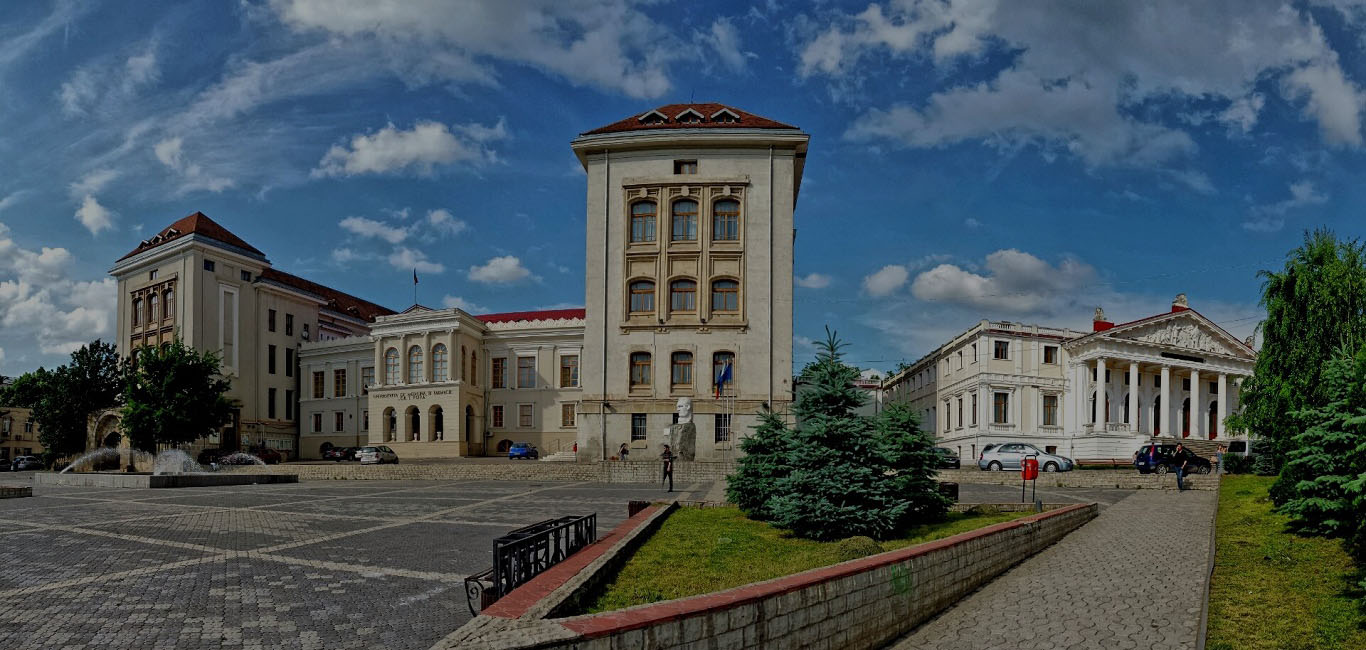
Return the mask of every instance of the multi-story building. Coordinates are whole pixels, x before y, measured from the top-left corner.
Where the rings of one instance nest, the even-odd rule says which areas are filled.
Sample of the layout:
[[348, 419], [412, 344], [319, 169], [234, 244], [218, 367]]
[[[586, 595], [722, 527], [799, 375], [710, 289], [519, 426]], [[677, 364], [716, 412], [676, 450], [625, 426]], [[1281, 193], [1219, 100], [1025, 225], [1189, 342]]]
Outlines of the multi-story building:
[[266, 446], [294, 456], [297, 452], [300, 383], [298, 363], [299, 346], [306, 341], [365, 335], [375, 317], [393, 313], [384, 307], [273, 268], [265, 254], [198, 211], [168, 226], [118, 260], [110, 271], [118, 285], [117, 340], [120, 355], [126, 357], [141, 346], [162, 344], [177, 338], [193, 348], [220, 354], [223, 375], [232, 383], [227, 396], [238, 403], [231, 423], [205, 443], [232, 449]]
[[[608, 458], [623, 442], [635, 449], [657, 451], [680, 398], [692, 398], [698, 459], [727, 459], [738, 454], [737, 434], [753, 426], [761, 409], [785, 411], [792, 398], [791, 367], [794, 213], [809, 137], [797, 128], [719, 104], [666, 105], [581, 134], [571, 145], [587, 175], [586, 317], [582, 356], [583, 392], [578, 431], [578, 457], [585, 461]], [[729, 381], [719, 381], [729, 367]]]
[[7, 465], [14, 457], [29, 455], [39, 455], [45, 450], [38, 438], [38, 430], [36, 422], [32, 420], [29, 409], [0, 406], [0, 464]]
[[888, 401], [910, 404], [927, 428], [932, 428], [940, 444], [955, 450], [964, 458], [976, 458], [986, 444], [1029, 442], [1046, 451], [1088, 460], [1126, 459], [1138, 446], [1156, 436], [1220, 440], [1239, 437], [1226, 430], [1226, 416], [1236, 411], [1236, 382], [1252, 373], [1255, 351], [1188, 306], [1184, 295], [1179, 295], [1169, 312], [1118, 325], [1109, 322], [1098, 309], [1091, 332], [984, 320], [891, 377], [884, 384]]

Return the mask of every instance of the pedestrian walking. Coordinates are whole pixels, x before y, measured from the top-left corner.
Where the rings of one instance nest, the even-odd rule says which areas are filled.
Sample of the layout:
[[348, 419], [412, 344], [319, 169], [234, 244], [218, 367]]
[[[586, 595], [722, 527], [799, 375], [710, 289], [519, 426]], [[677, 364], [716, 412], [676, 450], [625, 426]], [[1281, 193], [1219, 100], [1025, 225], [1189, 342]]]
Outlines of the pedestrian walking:
[[662, 481], [667, 481], [667, 492], [673, 492], [673, 465], [675, 457], [670, 446], [666, 444], [663, 451], [660, 456], [663, 466], [663, 472]]
[[1184, 485], [1184, 475], [1187, 464], [1187, 459], [1183, 444], [1178, 443], [1176, 447], [1173, 459], [1173, 468], [1175, 469], [1179, 492], [1187, 489]]
[[1216, 453], [1216, 466], [1215, 475], [1222, 475], [1224, 471], [1224, 460], [1226, 449], [1223, 444], [1219, 444]]
[[619, 450], [619, 459], [622, 461], [628, 461], [629, 449], [627, 443], [621, 443]]

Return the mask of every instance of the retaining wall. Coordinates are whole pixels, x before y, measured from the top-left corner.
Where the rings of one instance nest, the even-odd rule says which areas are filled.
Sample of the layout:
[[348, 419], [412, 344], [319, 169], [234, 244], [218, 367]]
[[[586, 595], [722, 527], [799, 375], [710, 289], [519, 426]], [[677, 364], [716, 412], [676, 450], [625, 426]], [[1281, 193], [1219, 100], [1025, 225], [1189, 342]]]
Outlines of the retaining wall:
[[88, 487], [141, 488], [165, 488], [288, 483], [295, 483], [300, 479], [293, 474], [278, 473], [272, 474], [240, 472], [235, 471], [219, 473], [194, 473], [157, 475], [130, 473], [79, 472], [61, 473], [41, 472], [34, 474], [34, 485], [42, 485]]
[[[499, 463], [454, 461], [441, 463], [403, 463], [388, 465], [361, 465], [353, 463], [319, 464], [291, 464], [272, 466], [254, 466], [237, 469], [234, 473], [293, 474], [303, 481], [334, 480], [542, 480], [585, 481], [608, 483], [660, 483], [662, 467], [658, 461], [602, 461], [589, 463], [532, 461]], [[733, 462], [694, 462], [675, 462], [674, 485], [722, 479], [736, 469]]]
[[13, 498], [28, 497], [32, 496], [32, 487], [28, 486], [8, 485], [0, 485], [0, 499], [9, 498]]
[[[1088, 488], [1095, 489], [1115, 488], [1122, 489], [1177, 489], [1175, 474], [1160, 475], [1152, 474], [1141, 474], [1132, 468], [1113, 470], [1075, 470], [1067, 472], [1040, 472], [1036, 487]], [[965, 484], [979, 484], [1020, 486], [1021, 479], [1019, 471], [986, 471], [974, 469], [940, 470], [937, 480]], [[1189, 488], [1201, 490], [1216, 490], [1219, 481], [1215, 474], [1189, 476], [1184, 479]]]
[[[561, 649], [566, 650], [613, 650], [619, 648], [649, 648], [653, 650], [827, 647], [859, 650], [881, 648], [1024, 559], [1045, 548], [1097, 515], [1096, 504], [1077, 504], [928, 543], [726, 591], [597, 614], [557, 618], [540, 618], [535, 613], [552, 609], [544, 606], [518, 606], [516, 612], [498, 611], [496, 605], [435, 645], [433, 649], [473, 648], [495, 650]], [[535, 584], [535, 580], [506, 597], [499, 605]], [[553, 593], [541, 584], [539, 593]]]

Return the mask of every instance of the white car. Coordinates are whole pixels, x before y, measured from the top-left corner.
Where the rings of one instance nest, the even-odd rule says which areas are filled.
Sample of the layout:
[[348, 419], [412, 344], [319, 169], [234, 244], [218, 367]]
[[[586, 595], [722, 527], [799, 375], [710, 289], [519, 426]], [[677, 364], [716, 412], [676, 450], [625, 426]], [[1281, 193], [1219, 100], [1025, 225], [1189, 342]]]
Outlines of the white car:
[[398, 456], [388, 446], [369, 446], [361, 448], [356, 454], [356, 457], [360, 464], [373, 464], [392, 463], [397, 464], [399, 461]]

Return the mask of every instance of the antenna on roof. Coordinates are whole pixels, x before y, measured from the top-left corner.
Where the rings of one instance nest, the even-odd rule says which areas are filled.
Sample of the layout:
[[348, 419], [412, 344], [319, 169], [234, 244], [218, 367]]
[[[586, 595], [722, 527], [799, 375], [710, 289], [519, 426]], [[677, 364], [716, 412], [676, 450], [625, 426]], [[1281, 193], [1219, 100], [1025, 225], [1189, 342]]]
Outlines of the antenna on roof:
[[695, 89], [690, 89], [690, 95], [689, 104], [695, 103], [694, 102]]

